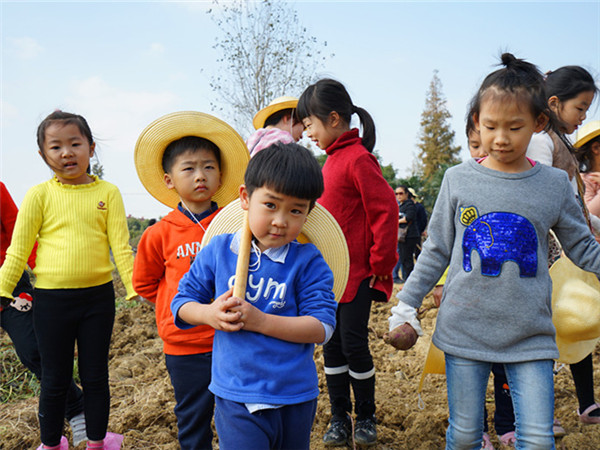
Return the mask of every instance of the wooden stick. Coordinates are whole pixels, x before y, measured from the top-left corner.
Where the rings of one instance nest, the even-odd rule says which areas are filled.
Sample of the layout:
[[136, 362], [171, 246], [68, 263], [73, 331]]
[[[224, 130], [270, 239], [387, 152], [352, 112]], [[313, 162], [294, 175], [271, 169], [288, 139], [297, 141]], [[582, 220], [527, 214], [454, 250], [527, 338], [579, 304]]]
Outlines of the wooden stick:
[[252, 235], [249, 225], [248, 218], [248, 211], [244, 211], [244, 215], [238, 256], [236, 268], [235, 280], [233, 294], [234, 297], [245, 299], [246, 287], [247, 286], [248, 272]]

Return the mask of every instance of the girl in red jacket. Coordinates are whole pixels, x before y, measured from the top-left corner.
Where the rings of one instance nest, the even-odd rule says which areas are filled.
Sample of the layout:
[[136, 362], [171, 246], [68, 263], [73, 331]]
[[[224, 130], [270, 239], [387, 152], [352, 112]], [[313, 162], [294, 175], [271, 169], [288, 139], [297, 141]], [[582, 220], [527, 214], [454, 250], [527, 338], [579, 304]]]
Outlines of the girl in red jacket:
[[[393, 288], [392, 271], [398, 257], [396, 252], [398, 207], [393, 191], [384, 178], [377, 160], [372, 153], [375, 142], [375, 124], [367, 111], [354, 105], [344, 86], [335, 80], [323, 79], [305, 89], [298, 103], [298, 114], [306, 128], [307, 136], [328, 154], [323, 170], [325, 190], [319, 201], [337, 220], [343, 231], [349, 248], [350, 260], [349, 281], [337, 309], [337, 325], [333, 337], [324, 347], [325, 371], [331, 406], [332, 419], [323, 439], [326, 445], [341, 445], [350, 439], [351, 417], [350, 384], [354, 391], [356, 419], [354, 439], [357, 444], [368, 445], [376, 442], [374, 389], [375, 391], [375, 371], [368, 343], [368, 324], [372, 300], [388, 301]], [[361, 139], [358, 129], [349, 127], [353, 113], [358, 115], [364, 133]]]

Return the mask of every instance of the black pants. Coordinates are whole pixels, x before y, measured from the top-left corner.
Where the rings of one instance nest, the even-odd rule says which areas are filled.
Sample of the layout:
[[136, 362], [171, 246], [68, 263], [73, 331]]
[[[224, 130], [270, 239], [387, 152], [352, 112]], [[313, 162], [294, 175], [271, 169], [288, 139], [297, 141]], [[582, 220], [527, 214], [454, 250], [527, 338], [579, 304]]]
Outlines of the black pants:
[[579, 406], [579, 413], [583, 413], [588, 407], [595, 403], [594, 394], [593, 367], [592, 354], [590, 354], [581, 361], [570, 365], [570, 367], [574, 382]]
[[344, 416], [351, 411], [350, 390], [352, 384], [356, 404], [355, 409], [358, 419], [371, 418], [375, 411], [374, 393], [375, 389], [375, 373], [372, 356], [370, 352], [368, 340], [368, 327], [372, 298], [372, 290], [369, 286], [369, 279], [365, 279], [359, 286], [356, 296], [350, 303], [339, 303], [336, 315], [337, 323], [333, 336], [324, 347], [325, 372], [333, 416]]
[[111, 282], [100, 286], [78, 289], [34, 289], [35, 301], [33, 309], [35, 331], [37, 336], [42, 366], [42, 378], [39, 405], [39, 417], [42, 443], [51, 446], [59, 444], [62, 432], [66, 397], [72, 377], [75, 342], [77, 342], [79, 371], [84, 394], [84, 407], [87, 435], [90, 440], [103, 440], [107, 430], [110, 402], [110, 396], [108, 378], [108, 354], [115, 314], [114, 291]]
[[[505, 371], [503, 364], [495, 363], [492, 366], [492, 372], [494, 376], [494, 392], [495, 402], [494, 427], [498, 436], [501, 436], [509, 432], [515, 431], [515, 420], [512, 400]], [[487, 417], [487, 410], [484, 405], [484, 432], [488, 432]]]
[[399, 260], [402, 266], [402, 277], [405, 282], [407, 280], [414, 267], [414, 255], [416, 247], [420, 240], [419, 237], [406, 238], [405, 243], [399, 243], [398, 248], [399, 256]]

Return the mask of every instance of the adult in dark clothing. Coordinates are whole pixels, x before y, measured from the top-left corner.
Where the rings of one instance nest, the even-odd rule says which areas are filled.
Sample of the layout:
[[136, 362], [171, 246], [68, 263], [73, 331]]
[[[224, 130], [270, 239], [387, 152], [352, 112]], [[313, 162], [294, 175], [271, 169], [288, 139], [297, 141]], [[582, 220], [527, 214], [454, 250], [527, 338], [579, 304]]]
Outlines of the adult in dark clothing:
[[414, 202], [416, 210], [416, 222], [420, 238], [415, 248], [415, 252], [414, 257], [416, 261], [420, 253], [421, 249], [422, 240], [427, 226], [428, 220], [427, 212], [421, 202], [419, 202], [415, 192], [412, 188], [408, 188], [409, 198]]
[[[413, 269], [414, 265], [414, 255], [415, 249], [420, 240], [420, 234], [417, 225], [417, 213], [415, 205], [413, 201], [409, 196], [408, 187], [402, 185], [395, 188], [396, 198], [399, 203], [399, 228], [408, 228], [407, 234], [404, 242], [398, 242], [399, 264], [402, 268], [402, 280], [406, 281]], [[397, 277], [398, 264], [394, 271], [395, 282], [402, 282]]]

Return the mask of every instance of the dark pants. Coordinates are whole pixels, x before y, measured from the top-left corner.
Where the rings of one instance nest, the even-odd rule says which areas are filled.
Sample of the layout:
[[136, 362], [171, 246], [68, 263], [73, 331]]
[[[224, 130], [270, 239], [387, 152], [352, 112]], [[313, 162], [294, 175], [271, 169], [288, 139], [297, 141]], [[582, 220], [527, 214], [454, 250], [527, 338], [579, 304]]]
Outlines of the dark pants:
[[279, 449], [284, 450], [303, 449], [308, 450], [310, 446], [310, 435], [316, 412], [317, 400], [291, 405], [285, 405], [276, 409], [266, 409], [250, 413], [244, 404], [231, 401], [216, 397], [215, 422], [219, 439], [219, 448], [223, 450], [236, 450], [240, 449], [249, 450]]
[[[515, 422], [514, 411], [508, 383], [503, 364], [495, 363], [492, 366], [492, 372], [494, 376], [494, 392], [495, 402], [494, 427], [498, 436], [502, 435], [515, 430]], [[488, 432], [487, 417], [487, 411], [484, 405], [484, 432]]]
[[165, 355], [166, 364], [175, 393], [176, 405], [174, 411], [177, 418], [178, 430], [178, 439], [182, 450], [189, 450], [212, 449], [213, 432], [211, 428], [214, 406], [214, 396], [208, 389], [211, 379], [211, 369], [212, 353], [202, 353], [204, 354], [180, 355]]
[[78, 289], [35, 289], [34, 322], [42, 365], [42, 377], [39, 407], [39, 417], [42, 443], [50, 446], [59, 444], [63, 427], [63, 418], [65, 411], [65, 401], [72, 377], [75, 342], [77, 342], [79, 371], [84, 394], [84, 407], [87, 435], [90, 440], [103, 440], [107, 429], [110, 405], [110, 396], [108, 378], [108, 354], [115, 313], [114, 292], [112, 282], [100, 286]]
[[350, 303], [339, 303], [336, 315], [337, 324], [333, 335], [329, 342], [324, 346], [324, 358], [326, 378], [333, 416], [344, 416], [352, 410], [350, 398], [350, 384], [352, 386], [356, 403], [355, 409], [358, 419], [371, 418], [375, 411], [375, 374], [372, 356], [370, 352], [368, 338], [368, 327], [372, 298], [372, 291], [369, 287], [369, 279], [365, 279], [360, 285], [355, 297]]
[[592, 354], [590, 354], [580, 362], [570, 365], [570, 367], [576, 390], [579, 407], [579, 413], [583, 413], [588, 407], [595, 403], [594, 394], [593, 367]]
[[414, 255], [416, 247], [420, 240], [420, 237], [413, 237], [409, 238], [406, 238], [405, 242], [398, 245], [399, 260], [402, 267], [402, 277], [405, 282], [407, 280], [414, 267]]
[[[28, 369], [40, 380], [42, 376], [42, 369], [39, 351], [33, 324], [33, 310], [21, 311], [11, 307], [6, 307], [0, 313], [0, 327], [5, 330], [12, 341], [17, 355], [22, 364]], [[66, 403], [65, 418], [69, 420], [83, 411], [83, 394], [81, 390], [72, 379], [68, 389]], [[27, 272], [24, 272], [13, 293], [15, 297], [24, 292], [33, 295], [33, 289], [31, 286]]]

